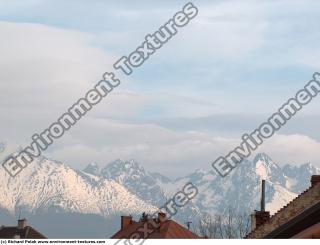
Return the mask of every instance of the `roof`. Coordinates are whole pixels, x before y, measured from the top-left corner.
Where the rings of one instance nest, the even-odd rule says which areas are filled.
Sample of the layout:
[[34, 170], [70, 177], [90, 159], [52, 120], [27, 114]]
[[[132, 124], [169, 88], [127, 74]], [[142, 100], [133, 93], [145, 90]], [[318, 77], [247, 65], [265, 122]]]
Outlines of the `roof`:
[[[158, 228], [147, 237], [149, 239], [198, 239], [202, 238], [200, 237], [179, 224], [172, 220], [167, 220], [161, 223], [161, 227], [160, 229]], [[114, 234], [111, 238], [114, 239], [129, 239], [131, 235], [135, 233], [144, 226], [147, 221], [141, 222], [132, 221], [132, 223], [127, 227], [122, 230], [121, 230]], [[141, 232], [141, 237], [143, 237], [143, 232]], [[151, 228], [151, 224], [147, 227]]]
[[294, 236], [293, 237], [293, 238], [306, 239], [312, 238], [316, 239], [320, 239], [320, 222], [316, 224], [299, 233]]
[[[274, 238], [278, 236], [287, 229], [293, 229], [293, 225], [303, 221], [303, 219], [308, 219], [314, 222], [320, 221], [320, 216], [314, 216], [314, 213], [319, 211], [320, 201], [320, 183], [316, 183], [298, 196], [272, 216], [271, 218], [262, 225], [258, 227], [246, 236], [246, 238]], [[297, 229], [308, 228], [304, 226], [300, 225], [301, 226], [294, 229], [299, 232]], [[309, 226], [313, 225], [314, 223], [307, 222]], [[288, 237], [290, 235], [287, 233]]]
[[27, 226], [22, 229], [18, 229], [18, 227], [14, 226], [4, 226], [0, 227], [0, 238], [8, 239], [11, 238], [15, 238], [15, 236], [19, 235], [19, 238], [28, 239], [46, 239], [46, 237], [42, 234], [33, 228], [29, 226]]
[[[307, 209], [298, 215], [292, 218], [291, 220], [284, 224], [280, 226], [264, 237], [267, 238], [290, 238], [295, 236], [299, 233], [301, 233], [316, 224], [320, 221], [320, 202], [315, 205]], [[319, 234], [320, 232], [320, 228], [319, 230]]]

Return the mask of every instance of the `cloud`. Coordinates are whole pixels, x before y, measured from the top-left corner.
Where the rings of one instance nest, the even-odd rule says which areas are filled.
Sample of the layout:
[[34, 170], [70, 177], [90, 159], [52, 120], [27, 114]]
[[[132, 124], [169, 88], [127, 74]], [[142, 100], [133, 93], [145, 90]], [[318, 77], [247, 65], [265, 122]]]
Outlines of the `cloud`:
[[[1, 138], [10, 142], [16, 142], [23, 147], [30, 143], [31, 137], [34, 133], [40, 133], [60, 116], [71, 105], [99, 80], [102, 73], [111, 67], [111, 63], [114, 58], [104, 51], [92, 45], [94, 35], [73, 31], [68, 31], [37, 24], [16, 23], [0, 22], [0, 30], [3, 35], [0, 47], [2, 58], [0, 62], [0, 88], [3, 93], [0, 99], [0, 111], [4, 116], [1, 121]], [[62, 138], [56, 141], [54, 145], [49, 149], [48, 155], [55, 159], [65, 161], [76, 167], [80, 167], [92, 161], [106, 162], [120, 157], [125, 158], [132, 158], [136, 157], [143, 162], [149, 162], [152, 166], [165, 161], [165, 152], [171, 147], [176, 148], [176, 152], [167, 152], [172, 156], [168, 159], [177, 162], [184, 159], [183, 155], [179, 156], [179, 152], [189, 143], [201, 144], [198, 139], [189, 138], [180, 133], [152, 124], [139, 123], [139, 118], [150, 115], [157, 118], [157, 109], [160, 117], [164, 115], [171, 116], [175, 115], [192, 116], [207, 114], [214, 105], [205, 99], [171, 93], [149, 93], [144, 94], [127, 90], [125, 80], [119, 90], [115, 91], [95, 108]], [[190, 115], [190, 109], [197, 113]], [[121, 120], [136, 121], [130, 123]], [[193, 150], [194, 156], [198, 150]], [[202, 147], [207, 147], [205, 143]]]
[[29, 108], [36, 105], [43, 104], [51, 104], [51, 109], [56, 108], [61, 108], [60, 105], [73, 99], [90, 86], [93, 79], [100, 75], [103, 67], [109, 67], [111, 58], [101, 50], [90, 46], [91, 36], [79, 32], [67, 31], [36, 24], [20, 24], [0, 22], [0, 28], [2, 35], [0, 49], [3, 59], [0, 60], [1, 72], [0, 76], [1, 82], [1, 91], [4, 91], [1, 104], [10, 105], [19, 104], [19, 106]]
[[320, 142], [308, 136], [304, 135], [295, 134], [293, 135], [275, 135], [272, 139], [268, 141], [262, 146], [261, 150], [266, 152], [272, 157], [274, 161], [284, 164], [290, 164], [299, 165], [303, 163], [307, 163], [309, 162], [318, 167], [320, 167], [320, 157], [318, 153], [320, 150]]
[[[53, 145], [48, 153], [53, 158], [64, 161], [80, 168], [92, 161], [103, 163], [119, 158], [134, 158], [152, 169], [172, 174], [200, 167], [208, 167], [215, 158], [228, 152], [239, 144], [240, 134], [255, 127], [274, 111], [309, 78], [313, 69], [317, 66], [318, 35], [314, 30], [318, 29], [317, 14], [318, 4], [313, 1], [253, 1], [194, 1], [199, 8], [199, 16], [169, 42], [130, 77], [124, 77], [120, 88], [103, 101], [62, 138]], [[2, 115], [0, 126], [1, 137], [9, 141], [18, 142], [22, 145], [28, 144], [33, 133], [40, 132], [57, 119], [71, 105], [99, 80], [102, 73], [112, 69], [112, 62], [133, 50], [143, 41], [145, 34], [151, 33], [181, 8], [182, 4], [166, 1], [155, 3], [144, 1], [140, 4], [130, 3], [130, 10], [125, 10], [127, 2], [107, 2], [95, 1], [91, 5], [84, 1], [33, 1], [21, 4], [16, 1], [0, 5], [2, 18], [16, 22], [1, 22], [0, 58], [0, 111]], [[294, 123], [289, 122], [281, 133], [268, 141], [262, 149], [278, 162], [302, 163], [308, 161], [318, 164], [317, 154], [319, 137], [314, 113], [318, 105], [314, 103], [314, 107], [308, 105], [310, 119], [301, 114], [303, 118]]]
[[[42, 130], [53, 122], [90, 89], [101, 77], [105, 71], [111, 71], [114, 58], [104, 51], [92, 45], [95, 36], [75, 31], [68, 31], [37, 24], [16, 23], [0, 22], [0, 30], [2, 34], [0, 45], [1, 58], [0, 63], [0, 89], [2, 93], [0, 100], [0, 111], [3, 116], [1, 122], [1, 134], [3, 138], [26, 142], [26, 137], [30, 137], [33, 133]], [[127, 107], [127, 112], [143, 101], [142, 97], [129, 92], [118, 92], [117, 96], [113, 96], [114, 103], [120, 107], [106, 106], [107, 111], [112, 111], [109, 116], [116, 114], [119, 109]], [[122, 101], [122, 107], [118, 100]]]
[[[210, 169], [213, 161], [220, 156], [224, 156], [240, 144], [241, 139], [237, 137], [223, 137], [197, 131], [179, 131], [167, 129], [154, 124], [132, 123], [126, 123], [104, 119], [97, 119], [87, 118], [81, 127], [76, 128], [71, 136], [72, 140], [60, 146], [52, 152], [52, 156], [73, 164], [79, 168], [83, 168], [89, 162], [97, 162], [102, 165], [119, 158], [126, 160], [133, 159], [137, 160], [148, 169], [153, 171], [157, 171], [170, 176], [178, 176], [183, 174], [187, 174], [197, 168], [201, 168]], [[298, 165], [309, 162], [320, 168], [320, 158], [318, 155], [320, 148], [320, 143], [314, 139], [304, 135], [284, 135], [278, 134], [264, 143], [252, 156], [260, 152], [264, 152], [271, 156], [277, 163], [281, 165], [286, 163]]]
[[125, 123], [106, 119], [86, 118], [81, 125], [73, 130], [72, 134], [62, 140], [58, 147], [48, 154], [73, 165], [82, 168], [90, 162], [98, 162], [102, 165], [119, 158], [127, 160], [134, 159], [138, 161], [148, 169], [161, 172], [173, 176], [181, 172], [187, 173], [199, 167], [210, 168], [210, 163], [219, 153], [231, 148], [238, 141], [216, 137], [212, 137], [206, 134], [195, 132], [178, 132], [163, 128], [154, 124], [143, 124]]

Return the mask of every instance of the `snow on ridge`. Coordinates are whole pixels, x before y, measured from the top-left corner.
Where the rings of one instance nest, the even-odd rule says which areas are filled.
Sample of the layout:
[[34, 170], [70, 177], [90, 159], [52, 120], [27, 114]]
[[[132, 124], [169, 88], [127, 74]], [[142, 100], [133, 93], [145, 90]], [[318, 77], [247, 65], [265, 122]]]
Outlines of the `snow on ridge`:
[[1, 207], [8, 210], [12, 213], [19, 207], [22, 207], [28, 211], [32, 212], [35, 210], [47, 210], [53, 207], [69, 212], [74, 212], [88, 214], [98, 214], [106, 217], [111, 214], [115, 214], [121, 212], [128, 214], [156, 210], [156, 208], [140, 199], [114, 180], [96, 180], [95, 186], [76, 170], [61, 164], [53, 162], [47, 159], [41, 160], [37, 159], [26, 168], [19, 174], [13, 178], [8, 175], [3, 168], [0, 171], [0, 180], [1, 186], [5, 186], [0, 193], [0, 203]]
[[287, 204], [298, 196], [297, 194], [289, 191], [283, 187], [279, 185], [274, 185], [275, 193], [271, 202], [266, 203], [266, 210], [270, 211], [271, 216], [272, 215], [276, 213], [278, 211], [284, 206], [287, 205]]
[[256, 164], [256, 172], [261, 179], [267, 180], [268, 178], [268, 173], [266, 168], [262, 161], [258, 161]]
[[305, 173], [315, 171], [312, 166], [300, 167], [307, 171], [294, 171], [294, 175], [285, 172], [291, 169], [281, 168], [276, 164], [265, 154], [258, 154], [254, 160], [241, 165], [233, 171], [232, 175], [222, 178], [211, 171], [199, 169], [186, 176], [175, 180], [171, 180], [159, 174], [146, 171], [143, 167], [133, 160], [129, 161], [117, 160], [100, 169], [97, 164], [89, 164], [90, 169], [76, 170], [62, 163], [42, 157], [38, 158], [26, 168], [15, 178], [10, 177], [2, 167], [0, 171], [0, 183], [3, 188], [0, 192], [0, 207], [4, 208], [13, 213], [21, 206], [31, 212], [39, 210], [48, 210], [53, 207], [58, 210], [88, 214], [96, 214], [106, 217], [113, 214], [136, 214], [144, 212], [149, 212], [164, 204], [167, 198], [171, 197], [188, 182], [192, 182], [197, 186], [199, 193], [195, 199], [182, 211], [182, 219], [188, 216], [195, 216], [194, 210], [199, 210], [203, 213], [219, 213], [229, 205], [240, 210], [245, 208], [250, 211], [254, 210], [259, 204], [261, 179], [266, 179], [270, 187], [267, 198], [267, 207], [271, 212], [275, 212], [294, 198], [297, 193], [296, 186], [303, 188], [302, 183], [309, 182], [308, 176], [298, 174]]

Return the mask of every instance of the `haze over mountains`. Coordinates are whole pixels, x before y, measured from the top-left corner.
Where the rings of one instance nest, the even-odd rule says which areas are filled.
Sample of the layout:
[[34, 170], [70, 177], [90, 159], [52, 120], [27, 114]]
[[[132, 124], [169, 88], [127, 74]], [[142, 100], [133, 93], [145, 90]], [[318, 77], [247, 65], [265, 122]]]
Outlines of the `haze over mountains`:
[[[144, 212], [152, 212], [159, 208], [188, 182], [192, 182], [198, 189], [199, 193], [188, 205], [178, 211], [175, 219], [182, 224], [188, 221], [196, 222], [206, 213], [213, 214], [222, 212], [230, 207], [240, 213], [249, 213], [259, 208], [261, 179], [266, 179], [266, 209], [274, 213], [309, 186], [310, 176], [314, 174], [320, 174], [320, 170], [309, 164], [304, 164], [298, 167], [289, 165], [281, 167], [272, 161], [270, 157], [265, 154], [258, 154], [252, 161], [246, 160], [229, 175], [223, 179], [212, 170], [199, 169], [186, 176], [175, 179], [170, 179], [158, 173], [149, 172], [134, 160], [126, 161], [116, 160], [100, 168], [97, 164], [91, 163], [83, 170], [77, 170], [57, 161], [41, 157], [34, 161], [15, 178], [10, 177], [2, 167], [0, 171], [0, 181], [1, 185], [0, 198], [0, 222], [5, 225], [14, 224], [19, 214], [29, 219], [30, 223], [49, 237], [78, 238], [87, 238], [91, 237], [102, 238], [108, 237], [119, 229], [121, 214], [137, 216]], [[8, 153], [5, 149], [1, 156], [3, 161], [3, 156]]]

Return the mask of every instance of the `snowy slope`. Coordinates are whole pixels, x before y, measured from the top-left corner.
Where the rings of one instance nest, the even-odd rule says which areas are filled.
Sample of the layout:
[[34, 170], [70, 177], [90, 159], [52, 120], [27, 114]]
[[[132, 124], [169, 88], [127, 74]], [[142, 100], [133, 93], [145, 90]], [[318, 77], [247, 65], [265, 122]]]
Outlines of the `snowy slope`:
[[[282, 168], [275, 164], [266, 154], [258, 154], [253, 161], [246, 160], [235, 169], [227, 177], [223, 178], [217, 175], [213, 170], [209, 171], [199, 170], [188, 176], [182, 179], [179, 179], [178, 182], [183, 182], [190, 181], [197, 184], [200, 193], [196, 201], [196, 204], [200, 209], [210, 213], [220, 213], [228, 209], [234, 209], [240, 213], [245, 212], [249, 213], [255, 209], [259, 209], [261, 192], [261, 180], [266, 179], [266, 197], [267, 207], [271, 213], [275, 212], [291, 200], [298, 194], [293, 192], [285, 186], [286, 184], [287, 177], [283, 172]], [[308, 178], [301, 180], [308, 183], [310, 176]]]
[[0, 207], [8, 210], [13, 213], [21, 209], [29, 212], [53, 210], [72, 213], [93, 214], [97, 214], [106, 217], [113, 214], [125, 213], [130, 214], [137, 214], [146, 211], [151, 212], [157, 208], [145, 202], [131, 193], [124, 187], [115, 181], [104, 179], [100, 179], [80, 171], [77, 171], [60, 163], [45, 158], [41, 158], [36, 160], [15, 177], [10, 177], [2, 167], [0, 170], [0, 183], [1, 187], [0, 196]]
[[290, 165], [282, 167], [273, 162], [271, 158], [265, 154], [259, 154], [251, 161], [246, 160], [239, 166], [226, 178], [222, 178], [216, 174], [213, 170], [198, 169], [189, 175], [175, 180], [171, 180], [157, 173], [151, 173], [147, 171], [134, 160], [128, 161], [117, 160], [105, 166], [97, 176], [107, 179], [113, 180], [124, 186], [133, 193], [142, 199], [156, 206], [162, 205], [164, 201], [173, 196], [175, 192], [180, 190], [185, 183], [191, 182], [197, 186], [200, 192], [193, 202], [180, 213], [186, 217], [194, 217], [203, 213], [218, 213], [230, 208], [238, 210], [238, 212], [250, 212], [255, 209], [259, 209], [261, 190], [261, 180], [266, 179], [266, 195], [267, 207], [271, 213], [275, 212], [309, 186], [310, 175], [319, 173], [319, 170], [311, 165], [302, 165], [299, 167], [294, 167], [290, 172], [288, 169]]
[[[261, 190], [261, 180], [266, 179], [266, 208], [273, 213], [289, 202], [309, 186], [310, 176], [314, 174], [320, 174], [320, 170], [309, 164], [298, 166], [287, 165], [281, 167], [265, 154], [258, 154], [252, 161], [246, 160], [239, 165], [232, 173], [223, 179], [212, 170], [198, 169], [186, 176], [172, 180], [158, 173], [153, 173], [146, 170], [134, 160], [128, 161], [117, 160], [102, 167], [94, 163], [90, 164], [82, 171], [73, 169], [62, 163], [42, 157], [37, 159], [32, 163], [17, 176], [13, 178], [8, 175], [3, 168], [0, 168], [0, 209], [6, 210], [15, 215], [20, 211], [36, 215], [46, 213], [98, 215], [105, 218], [118, 217], [122, 214], [138, 214], [155, 211], [156, 207], [160, 207], [188, 182], [192, 182], [198, 188], [199, 193], [195, 199], [185, 207], [180, 209], [175, 219], [182, 223], [186, 221], [196, 221], [206, 213], [214, 214], [222, 212], [230, 208], [241, 213], [250, 213], [255, 209], [259, 209]], [[14, 150], [19, 148], [0, 144], [0, 160], [5, 158]]]

